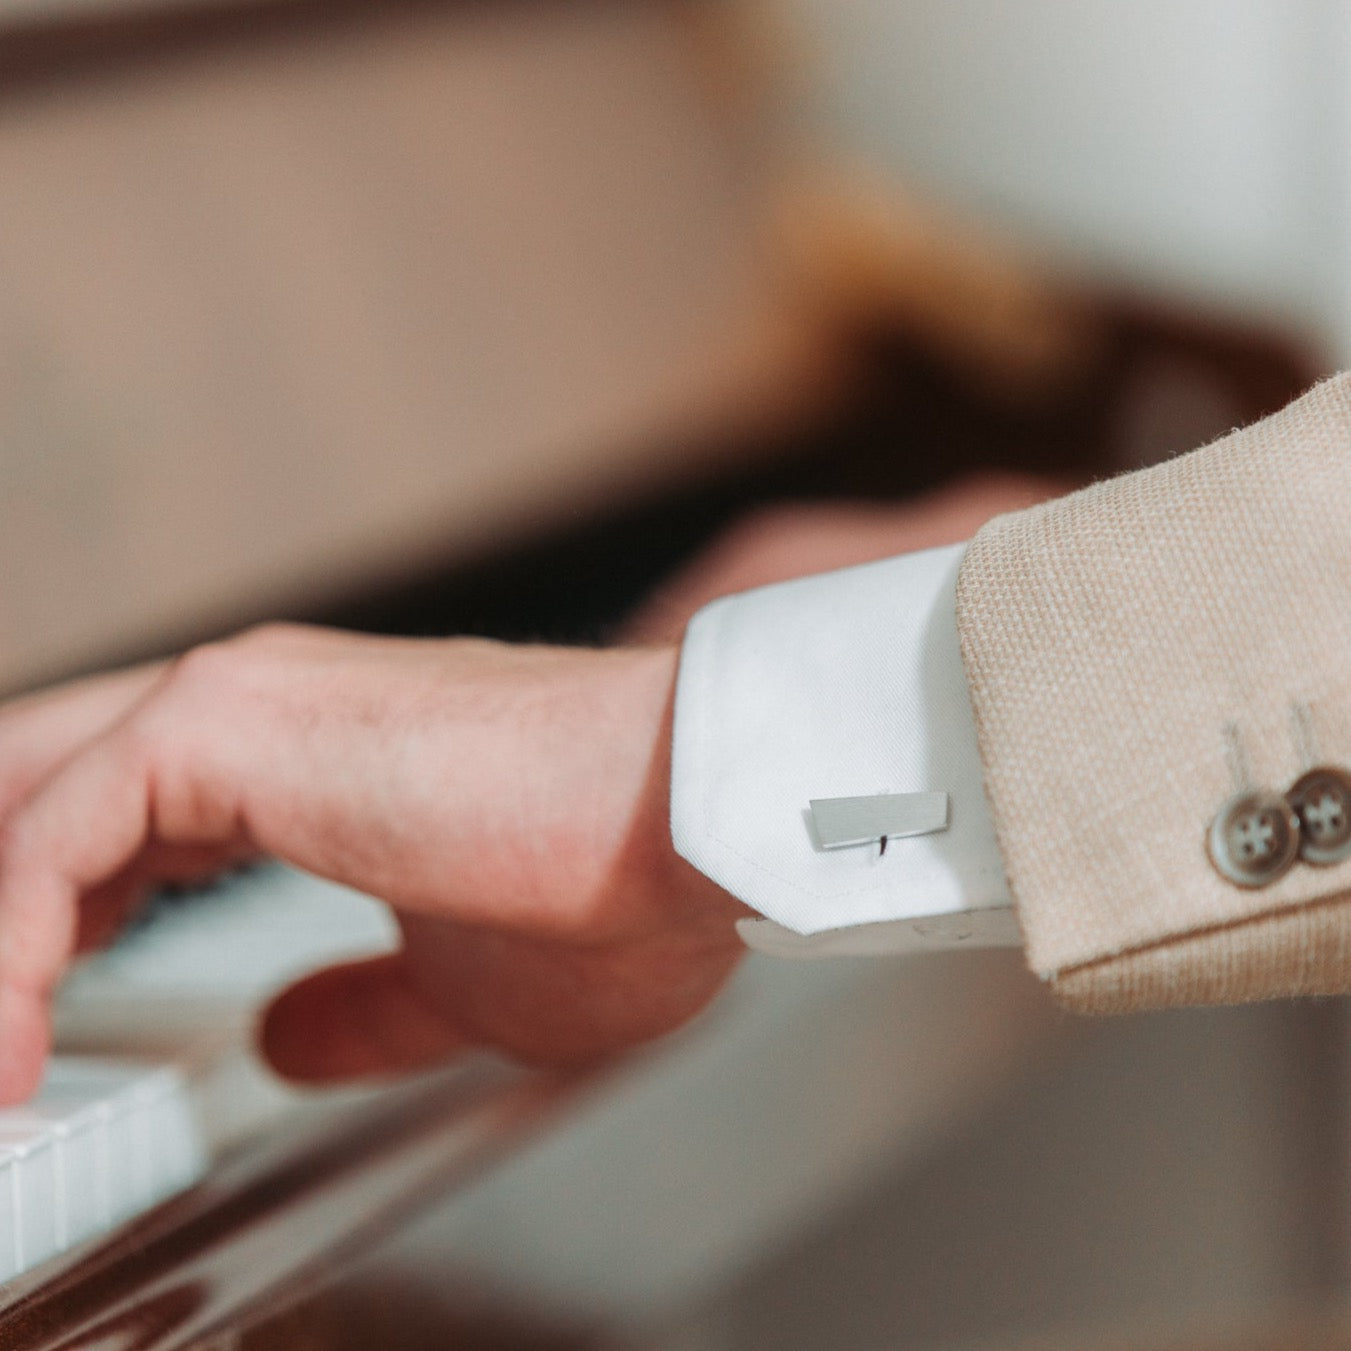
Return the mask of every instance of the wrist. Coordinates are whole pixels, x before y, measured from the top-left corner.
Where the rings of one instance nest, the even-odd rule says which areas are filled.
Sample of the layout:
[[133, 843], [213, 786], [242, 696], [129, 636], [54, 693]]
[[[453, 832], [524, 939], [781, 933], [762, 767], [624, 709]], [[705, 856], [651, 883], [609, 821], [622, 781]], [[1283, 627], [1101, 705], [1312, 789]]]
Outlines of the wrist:
[[634, 703], [641, 709], [640, 720], [646, 745], [647, 771], [634, 807], [633, 824], [624, 852], [625, 862], [639, 873], [643, 889], [688, 924], [713, 938], [725, 935], [740, 948], [734, 927], [737, 919], [756, 916], [754, 912], [676, 853], [670, 829], [670, 804], [673, 722], [679, 647], [672, 645], [614, 650], [622, 666], [620, 677]]

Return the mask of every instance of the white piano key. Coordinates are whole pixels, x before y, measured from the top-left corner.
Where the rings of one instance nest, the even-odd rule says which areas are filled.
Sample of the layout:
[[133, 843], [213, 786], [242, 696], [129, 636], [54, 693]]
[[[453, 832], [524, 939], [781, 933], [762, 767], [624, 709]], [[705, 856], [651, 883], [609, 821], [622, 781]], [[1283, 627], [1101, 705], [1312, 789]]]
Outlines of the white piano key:
[[256, 1002], [304, 972], [330, 963], [394, 950], [399, 941], [398, 929], [387, 907], [360, 893], [284, 867], [270, 866], [253, 870], [216, 889], [161, 907], [152, 923], [133, 930], [114, 947], [83, 962], [68, 979], [63, 994], [68, 1003], [113, 996], [118, 989], [134, 991], [138, 996], [170, 996], [194, 1001], [209, 997]]
[[155, 1187], [161, 1195], [169, 1194], [191, 1184], [203, 1175], [208, 1163], [201, 1132], [198, 1128], [191, 1105], [185, 1095], [176, 1084], [169, 1084], [155, 1103], [151, 1133], [152, 1155], [156, 1165]]
[[20, 1219], [18, 1208], [17, 1156], [9, 1151], [0, 1149], [0, 1281], [7, 1281], [23, 1269], [23, 1256], [20, 1235]]
[[[104, 1174], [109, 1156], [106, 1139], [112, 1103], [123, 1093], [137, 1072], [136, 1068], [115, 1062], [104, 1065], [93, 1062], [68, 1061], [58, 1058], [49, 1065], [42, 1090], [27, 1110], [48, 1114], [61, 1128], [61, 1173], [66, 1243], [72, 1243], [106, 1225], [114, 1218], [109, 1200], [109, 1180]], [[0, 1124], [6, 1116], [0, 1112]]]
[[175, 1066], [58, 1057], [52, 1061], [42, 1089], [30, 1103], [0, 1111], [0, 1281], [6, 1280], [65, 1249], [141, 1212], [200, 1178], [205, 1166], [205, 1149], [183, 1076]]
[[145, 1208], [153, 1195], [150, 1169], [149, 1140], [140, 1116], [128, 1095], [121, 1094], [109, 1101], [107, 1135], [112, 1166], [110, 1181], [110, 1213], [114, 1224], [126, 1220]]
[[135, 1122], [143, 1174], [138, 1180], [142, 1195], [157, 1199], [177, 1189], [200, 1174], [204, 1163], [203, 1151], [199, 1147], [200, 1134], [192, 1127], [191, 1111], [173, 1071], [163, 1070], [135, 1081], [128, 1093], [127, 1109]]
[[[51, 1194], [48, 1206], [56, 1250], [63, 1249], [78, 1239], [83, 1210], [78, 1200], [78, 1190], [87, 1185], [84, 1157], [90, 1142], [83, 1106], [72, 1107], [57, 1101], [36, 1099], [32, 1104], [0, 1113], [0, 1132], [31, 1130], [33, 1149], [45, 1141], [51, 1156]], [[30, 1161], [19, 1166], [26, 1226], [31, 1227], [37, 1222], [31, 1218], [32, 1204], [42, 1202], [42, 1197], [35, 1198], [28, 1189], [28, 1178], [35, 1170]]]
[[107, 1135], [112, 1099], [126, 1087], [131, 1077], [145, 1070], [116, 1060], [103, 1061], [71, 1057], [56, 1057], [49, 1064], [38, 1102], [62, 1113], [67, 1118], [68, 1138], [65, 1154], [65, 1193], [69, 1240], [72, 1244], [109, 1227], [114, 1219], [111, 1202], [113, 1162]]
[[16, 1246], [21, 1270], [37, 1264], [61, 1251], [61, 1228], [57, 1216], [58, 1194], [55, 1137], [48, 1127], [36, 1127], [31, 1120], [13, 1119], [18, 1113], [0, 1112], [0, 1149], [14, 1155], [15, 1209], [18, 1218]]
[[73, 1245], [104, 1229], [110, 1220], [106, 1204], [106, 1187], [98, 1173], [106, 1156], [100, 1138], [106, 1130], [106, 1117], [95, 1107], [84, 1109], [68, 1123], [62, 1144], [63, 1154], [62, 1180], [65, 1211], [65, 1245]]
[[[0, 1110], [0, 1282], [47, 1256], [54, 1240], [70, 1245], [119, 1225], [201, 1178], [208, 1164], [208, 1140], [218, 1146], [258, 1128], [295, 1099], [261, 1071], [246, 1050], [259, 1001], [299, 974], [331, 962], [388, 951], [398, 943], [398, 931], [387, 909], [369, 898], [294, 871], [276, 867], [257, 870], [201, 895], [170, 902], [108, 951], [85, 960], [62, 985], [57, 1006], [58, 1044], [99, 1052], [53, 1059], [38, 1097], [24, 1108], [37, 1132], [4, 1133], [25, 1119]], [[30, 1232], [33, 1207], [46, 1198], [47, 1220]]]

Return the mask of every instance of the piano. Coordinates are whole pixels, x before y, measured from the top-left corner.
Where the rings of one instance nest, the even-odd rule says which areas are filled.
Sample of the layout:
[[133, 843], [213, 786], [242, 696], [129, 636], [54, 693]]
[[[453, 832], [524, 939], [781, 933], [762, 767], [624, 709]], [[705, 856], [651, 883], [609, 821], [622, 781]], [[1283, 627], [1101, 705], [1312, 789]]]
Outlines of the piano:
[[[1015, 953], [986, 953], [920, 960], [899, 982], [892, 962], [803, 965], [754, 960], [704, 1023], [605, 1075], [565, 1079], [525, 1072], [486, 1056], [399, 1083], [296, 1092], [273, 1079], [250, 1049], [251, 1022], [268, 994], [316, 965], [389, 950], [397, 929], [379, 902], [277, 865], [254, 868], [201, 891], [161, 896], [112, 948], [82, 961], [57, 999], [57, 1052], [38, 1098], [0, 1115], [0, 1345], [10, 1348], [196, 1346], [213, 1328], [240, 1327], [341, 1276], [355, 1254], [437, 1204], [446, 1215], [437, 1258], [465, 1278], [565, 1302], [590, 1290], [607, 1317], [623, 1320], [656, 1303], [688, 1299], [750, 1261], [782, 1226], [843, 1196], [900, 1141], [920, 1142], [993, 1086], [1052, 1026]], [[578, 1247], [570, 1208], [539, 1203], [548, 1194], [605, 1206], [614, 1228]], [[875, 1067], [899, 1018], [909, 1023], [909, 1043], [879, 1090]], [[744, 1132], [775, 1133], [772, 1155], [741, 1149]], [[636, 1172], [624, 1162], [638, 1141], [658, 1153]], [[990, 999], [974, 1005], [960, 991], [976, 981]], [[846, 1101], [850, 1131], [828, 1139]], [[779, 1119], [788, 1100], [797, 1100], [792, 1126]], [[966, 979], [954, 987], [951, 961], [962, 963]], [[622, 1236], [647, 1230], [650, 1242], [634, 1245]]]
[[28, 1104], [0, 1112], [0, 1283], [109, 1231], [201, 1180], [210, 1163], [292, 1105], [292, 1096], [267, 1078], [248, 1053], [249, 1020], [262, 997], [290, 976], [333, 960], [385, 950], [393, 940], [394, 926], [378, 903], [277, 868], [193, 898], [162, 901], [110, 950], [85, 960], [68, 978], [58, 1000], [58, 1047], [40, 1091]]

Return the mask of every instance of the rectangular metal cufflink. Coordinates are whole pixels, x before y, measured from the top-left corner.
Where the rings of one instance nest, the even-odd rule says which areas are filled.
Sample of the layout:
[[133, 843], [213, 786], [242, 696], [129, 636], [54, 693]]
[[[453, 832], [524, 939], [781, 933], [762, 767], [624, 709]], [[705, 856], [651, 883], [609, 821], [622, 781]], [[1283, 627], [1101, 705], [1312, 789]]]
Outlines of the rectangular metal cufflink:
[[947, 830], [949, 814], [949, 794], [944, 791], [935, 791], [810, 800], [810, 807], [816, 835], [822, 848], [830, 849], [875, 842], [885, 837], [892, 838], [922, 835]]

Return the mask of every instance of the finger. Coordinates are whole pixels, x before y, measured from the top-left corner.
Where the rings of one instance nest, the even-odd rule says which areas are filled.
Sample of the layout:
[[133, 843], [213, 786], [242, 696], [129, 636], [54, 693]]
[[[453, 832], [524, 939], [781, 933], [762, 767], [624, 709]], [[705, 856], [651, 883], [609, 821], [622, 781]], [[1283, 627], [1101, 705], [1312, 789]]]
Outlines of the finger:
[[0, 819], [5, 817], [46, 778], [80, 748], [109, 728], [145, 697], [162, 675], [163, 665], [152, 664], [80, 681], [12, 701], [0, 709]]
[[218, 845], [151, 845], [127, 869], [84, 894], [80, 904], [75, 952], [84, 953], [104, 946], [112, 940], [154, 889], [167, 884], [207, 885], [230, 870], [255, 859], [258, 853], [248, 841], [242, 839]]
[[51, 1045], [50, 1022], [46, 1001], [34, 999], [24, 991], [0, 986], [0, 1107], [26, 1101], [37, 1089], [41, 1082], [45, 1063]]
[[47, 989], [61, 971], [79, 897], [113, 879], [131, 864], [143, 847], [149, 828], [149, 767], [125, 746], [126, 737], [116, 736], [100, 740], [75, 759], [12, 816], [6, 827], [0, 859], [0, 986]]
[[123, 871], [141, 848], [148, 828], [150, 781], [148, 761], [125, 732], [102, 737], [73, 760], [8, 820], [0, 846], [0, 1102], [13, 1102], [30, 1091], [34, 1083], [20, 1071], [32, 1063], [36, 1044], [46, 1045], [49, 995], [74, 950], [80, 896]]
[[312, 1083], [399, 1072], [429, 1066], [469, 1047], [471, 1039], [443, 1013], [429, 1006], [415, 988], [402, 953], [328, 968], [294, 985], [279, 996], [265, 1013], [258, 1032], [261, 1049], [274, 1070], [286, 1079]]

